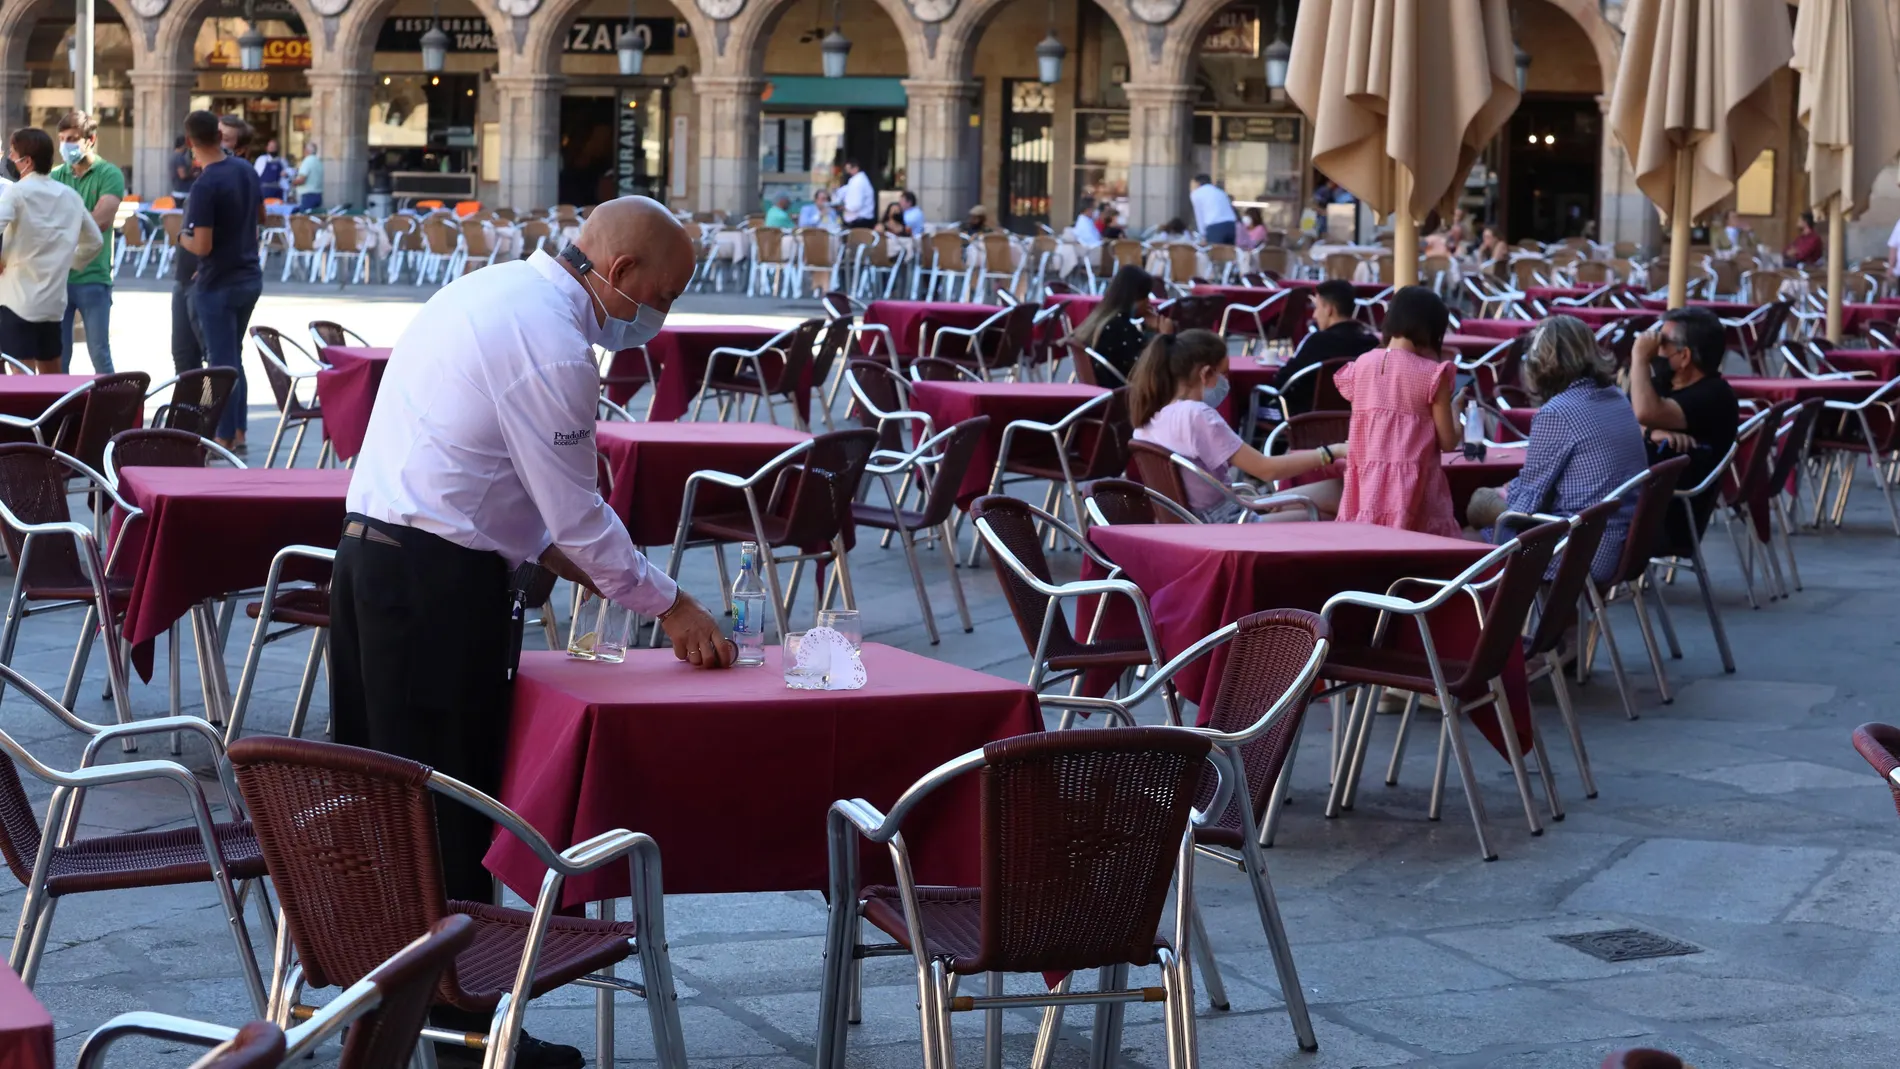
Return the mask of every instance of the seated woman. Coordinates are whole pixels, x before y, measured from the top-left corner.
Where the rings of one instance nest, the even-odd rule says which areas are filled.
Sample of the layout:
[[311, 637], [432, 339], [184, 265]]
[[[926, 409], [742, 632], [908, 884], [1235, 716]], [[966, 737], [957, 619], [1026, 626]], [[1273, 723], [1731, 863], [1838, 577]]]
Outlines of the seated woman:
[[880, 227], [884, 232], [893, 236], [902, 237], [912, 236], [911, 231], [904, 220], [904, 210], [902, 204], [897, 202], [892, 202], [887, 208], [880, 222]]
[[[1473, 494], [1465, 519], [1490, 538], [1498, 516], [1507, 511], [1571, 516], [1600, 501], [1613, 489], [1647, 469], [1649, 462], [1644, 437], [1627, 397], [1613, 385], [1611, 372], [1588, 325], [1569, 315], [1548, 317], [1529, 339], [1523, 366], [1529, 386], [1543, 402], [1531, 425], [1522, 473], [1503, 489], [1482, 488]], [[1628, 496], [1624, 508], [1611, 519], [1591, 565], [1593, 577], [1607, 582], [1615, 572], [1632, 517], [1637, 496]]]
[[1268, 232], [1261, 209], [1252, 206], [1244, 211], [1244, 225], [1238, 230], [1237, 245], [1244, 249], [1255, 249], [1266, 245]]
[[[1121, 376], [1121, 382], [1103, 381], [1101, 385], [1113, 387], [1127, 382], [1141, 353], [1156, 333], [1146, 325], [1152, 314], [1151, 297], [1154, 281], [1150, 274], [1138, 266], [1124, 264], [1105, 287], [1101, 301], [1075, 329], [1069, 340], [1082, 344], [1104, 357]], [[1097, 379], [1105, 377], [1098, 368]]]
[[1107, 241], [1118, 240], [1127, 236], [1126, 229], [1120, 223], [1117, 211], [1111, 207], [1104, 207], [1101, 212], [1099, 231], [1102, 240]]
[[[1228, 392], [1228, 355], [1224, 339], [1210, 331], [1195, 329], [1177, 335], [1161, 334], [1151, 342], [1136, 366], [1129, 388], [1130, 415], [1135, 439], [1150, 442], [1191, 459], [1218, 479], [1227, 480], [1230, 466], [1263, 483], [1316, 473], [1347, 453], [1346, 443], [1268, 457], [1245, 443], [1216, 409]], [[1185, 479], [1187, 501], [1181, 503], [1208, 523], [1234, 522], [1244, 508], [1196, 478]], [[1337, 509], [1340, 482], [1336, 478], [1302, 486], [1290, 491], [1307, 497], [1328, 517]], [[1274, 518], [1299, 519], [1304, 512], [1270, 513]]]

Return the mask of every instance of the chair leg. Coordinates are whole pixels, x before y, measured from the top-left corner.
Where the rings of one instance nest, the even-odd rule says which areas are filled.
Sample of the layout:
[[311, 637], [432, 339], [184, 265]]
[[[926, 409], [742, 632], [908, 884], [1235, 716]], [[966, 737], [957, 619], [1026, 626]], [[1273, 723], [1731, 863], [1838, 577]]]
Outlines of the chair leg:
[[[297, 738], [301, 736], [313, 695], [317, 672], [328, 650], [328, 628], [313, 628], [313, 636], [296, 699], [288, 732], [288, 737]], [[232, 718], [235, 725], [236, 714]]]
[[1259, 842], [1263, 849], [1273, 845], [1279, 821], [1291, 794], [1291, 774], [1300, 749], [1302, 732], [1296, 731], [1293, 735], [1286, 758], [1269, 802], [1265, 820], [1259, 834]]
[[1547, 654], [1551, 667], [1550, 678], [1560, 716], [1568, 733], [1586, 798], [1594, 799], [1599, 795], [1591, 770], [1589, 760], [1577, 717], [1570, 697], [1561, 660], [1555, 650]]
[[973, 630], [973, 623], [957, 569], [956, 552], [956, 537], [952, 523], [948, 519], [939, 527], [937, 539], [942, 550], [950, 583], [964, 632], [970, 634]]
[[1695, 568], [1699, 589], [1725, 671], [1731, 674], [1737, 670], [1723, 623], [1715, 600], [1708, 566], [1702, 552], [1700, 541], [1698, 539], [1693, 545]]
[[1778, 523], [1782, 549], [1786, 554], [1788, 565], [1788, 573], [1795, 591], [1801, 591], [1803, 587], [1792, 542], [1793, 523], [1787, 501], [1783, 496], [1777, 494], [1774, 499], [1775, 517]]
[[1499, 683], [1494, 680], [1492, 685], [1493, 709], [1505, 747], [1507, 759], [1523, 806], [1531, 836], [1539, 836], [1544, 832], [1538, 817], [1515, 721]]
[[1218, 963], [1215, 957], [1200, 908], [1197, 902], [1191, 910], [1190, 919], [1194, 956], [1198, 957], [1202, 980], [1206, 987], [1212, 1008], [1219, 1011], [1229, 1010], [1231, 1006], [1225, 990]]
[[1490, 845], [1484, 804], [1463, 733], [1462, 708], [1442, 690], [1438, 695], [1446, 726], [1446, 735], [1457, 767], [1473, 821], [1482, 858], [1487, 861], [1495, 860], [1497, 855]]
[[[1122, 1002], [1096, 1004], [1090, 1063], [1091, 1069], [1112, 1069], [1119, 1055], [1124, 1014]], [[1118, 991], [1126, 989], [1129, 967], [1125, 964], [1098, 969], [1098, 989], [1102, 991]]]
[[1386, 775], [1385, 782], [1387, 786], [1396, 786], [1410, 727], [1420, 703], [1420, 696], [1416, 693], [1408, 695], [1406, 705], [1401, 717]]
[[[1610, 658], [1614, 677], [1627, 718], [1633, 720], [1638, 718], [1632, 686], [1623, 663], [1600, 591], [1593, 581], [1585, 586], [1591, 610], [1591, 619], [1596, 632], [1600, 633]], [[1587, 647], [1579, 652], [1579, 661], [1584, 661], [1591, 653]]]
[[914, 533], [908, 530], [901, 530], [898, 536], [903, 547], [928, 636], [932, 645], [939, 644], [940, 638], [926, 590], [920, 561], [918, 557]]
[[[1244, 814], [1242, 856], [1264, 933], [1273, 957], [1278, 983], [1301, 1050], [1310, 1052], [1318, 1049], [1318, 1045], [1275, 894], [1272, 888], [1263, 855], [1252, 829], [1250, 814]], [[1286, 769], [1291, 767], [1290, 754]]]
[[1643, 641], [1648, 652], [1663, 704], [1670, 704], [1673, 700], [1669, 687], [1662, 652], [1657, 642], [1656, 635], [1648, 614], [1641, 587], [1647, 582], [1648, 577], [1646, 573], [1630, 585], [1631, 599]]
[[[999, 1008], [984, 1010], [984, 1066], [988, 1069], [1001, 1069], [1003, 1038], [1003, 1011]], [[993, 971], [986, 974], [986, 993], [992, 997], [1001, 996], [1004, 992], [1003, 973]]]
[[[1744, 541], [1745, 536], [1739, 529], [1740, 525], [1725, 516], [1724, 523], [1734, 544], [1744, 580], [1745, 590], [1751, 609], [1759, 609], [1760, 605], [1755, 593], [1753, 570], [1753, 556], [1751, 548]], [[1764, 584], [1766, 576], [1764, 571]]]
[[96, 629], [97, 619], [97, 606], [87, 605], [67, 677], [62, 688], [61, 704], [70, 711], [75, 707]]
[[[1030, 1063], [1030, 1069], [1047, 1069], [1053, 1056], [1053, 1045], [1059, 1035], [1063, 1012], [1061, 1004], [1044, 1007], [1042, 1022], [1039, 1028]], [[1068, 994], [1073, 980], [1073, 973], [1068, 973], [1050, 990], [1055, 994]]]

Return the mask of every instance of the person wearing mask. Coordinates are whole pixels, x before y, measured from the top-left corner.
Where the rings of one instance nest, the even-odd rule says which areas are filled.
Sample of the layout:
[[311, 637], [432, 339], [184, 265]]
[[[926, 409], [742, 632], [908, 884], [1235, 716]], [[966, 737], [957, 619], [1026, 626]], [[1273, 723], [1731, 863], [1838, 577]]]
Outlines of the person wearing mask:
[[1096, 248], [1103, 243], [1104, 237], [1097, 225], [1097, 204], [1093, 197], [1083, 196], [1077, 200], [1077, 216], [1071, 228], [1077, 242], [1086, 248]]
[[41, 129], [26, 126], [13, 132], [7, 142], [7, 159], [21, 177], [0, 193], [0, 352], [23, 361], [40, 374], [58, 374], [61, 355], [61, 324], [68, 302], [68, 280], [72, 272], [87, 266], [104, 247], [101, 231], [76, 191], [52, 179], [54, 140]]
[[907, 225], [904, 218], [905, 213], [900, 202], [892, 202], [887, 206], [879, 227], [884, 233], [898, 237], [905, 237], [912, 236], [912, 232]]
[[1267, 229], [1262, 212], [1258, 207], [1251, 207], [1246, 209], [1243, 216], [1244, 224], [1237, 232], [1236, 241], [1239, 248], [1252, 249], [1264, 246], [1267, 239]]
[[[1711, 475], [1735, 441], [1740, 422], [1739, 402], [1720, 369], [1726, 354], [1726, 337], [1720, 319], [1709, 309], [1689, 307], [1667, 311], [1655, 327], [1638, 336], [1632, 346], [1628, 388], [1636, 421], [1645, 429], [1655, 461], [1682, 454], [1693, 458], [1678, 487], [1686, 490]], [[1671, 508], [1666, 529], [1671, 546], [1688, 545], [1681, 509]], [[1714, 506], [1713, 494], [1696, 501], [1697, 530], [1703, 528]]]
[[1818, 263], [1825, 258], [1825, 244], [1816, 231], [1816, 221], [1812, 211], [1803, 211], [1797, 225], [1797, 237], [1784, 248], [1782, 254], [1784, 263], [1789, 266], [1800, 266]]
[[1120, 223], [1119, 216], [1115, 208], [1105, 206], [1100, 211], [1099, 231], [1103, 241], [1114, 241], [1126, 237], [1126, 230]]
[[1352, 407], [1349, 434], [1354, 449], [1347, 467], [1338, 518], [1343, 521], [1367, 523], [1456, 538], [1461, 532], [1440, 453], [1461, 447], [1463, 428], [1450, 403], [1456, 366], [1441, 350], [1450, 315], [1442, 300], [1426, 286], [1409, 286], [1395, 292], [1383, 322], [1382, 347], [1372, 349], [1337, 371], [1334, 384]]
[[794, 218], [789, 210], [790, 202], [788, 197], [781, 195], [773, 201], [764, 216], [763, 226], [788, 231], [794, 227]]
[[58, 147], [62, 162], [52, 170], [52, 179], [75, 190], [101, 233], [104, 244], [99, 254], [70, 274], [67, 281], [67, 307], [62, 319], [61, 373], [70, 371], [75, 315], [82, 317], [90, 359], [96, 374], [112, 374], [113, 368], [110, 345], [110, 321], [113, 295], [112, 248], [115, 216], [126, 190], [123, 174], [115, 165], [99, 156], [96, 149], [96, 122], [86, 113], [70, 112], [57, 123]]
[[261, 200], [255, 170], [240, 157], [226, 155], [221, 143], [217, 117], [208, 111], [194, 111], [186, 117], [185, 129], [202, 170], [186, 210], [179, 247], [200, 259], [192, 292], [196, 317], [209, 366], [236, 368], [239, 376], [215, 434], [218, 443], [240, 453], [245, 449], [247, 390], [241, 358], [242, 341], [261, 291], [262, 277], [257, 254], [257, 221]]
[[[1127, 264], [1120, 267], [1105, 288], [1100, 302], [1076, 328], [1068, 340], [1093, 350], [1112, 366], [1121, 381], [1106, 381], [1104, 370], [1097, 365], [1095, 375], [1100, 385], [1115, 387], [1125, 384], [1132, 373], [1136, 362], [1156, 332], [1147, 328], [1147, 322], [1152, 316], [1153, 277], [1140, 266]], [[1086, 353], [1080, 359], [1089, 359]]]
[[967, 235], [980, 235], [990, 229], [987, 213], [987, 208], [980, 204], [972, 207], [961, 227], [962, 232]]
[[902, 207], [902, 216], [904, 224], [912, 234], [923, 234], [927, 225], [925, 214], [919, 205], [916, 195], [912, 190], [904, 190], [900, 195], [899, 202]]
[[1316, 329], [1305, 336], [1294, 354], [1276, 374], [1272, 386], [1281, 393], [1286, 410], [1292, 414], [1301, 414], [1312, 409], [1317, 372], [1293, 379], [1302, 369], [1328, 360], [1357, 357], [1375, 347], [1379, 340], [1369, 327], [1355, 318], [1356, 296], [1354, 285], [1346, 280], [1330, 279], [1318, 284], [1313, 291], [1313, 322]]
[[843, 164], [847, 179], [840, 193], [840, 211], [845, 227], [871, 227], [875, 225], [876, 215], [876, 193], [869, 176], [865, 174], [857, 160], [849, 159]]
[[[1227, 480], [1230, 467], [1264, 483], [1310, 475], [1348, 454], [1345, 442], [1268, 457], [1244, 442], [1217, 409], [1229, 391], [1226, 341], [1210, 330], [1190, 329], [1178, 335], [1160, 334], [1149, 344], [1134, 369], [1127, 394], [1134, 438], [1182, 454], [1218, 479]], [[1187, 500], [1182, 503], [1208, 524], [1236, 522], [1245, 509], [1215, 489], [1190, 476], [1184, 480]], [[1290, 491], [1310, 498], [1325, 515], [1337, 508], [1338, 480], [1327, 480]], [[1270, 513], [1275, 518], [1304, 519], [1304, 512]]]
[[1207, 173], [1194, 175], [1191, 184], [1190, 199], [1198, 229], [1207, 244], [1234, 245], [1236, 238], [1237, 217], [1231, 199], [1225, 191], [1215, 184]]
[[[331, 678], [336, 741], [417, 760], [491, 794], [499, 792], [518, 638], [511, 621], [510, 577], [523, 563], [533, 563], [658, 622], [678, 658], [697, 668], [724, 668], [737, 654], [707, 610], [634, 547], [622, 519], [597, 492], [595, 424], [599, 387], [595, 348], [617, 351], [651, 342], [693, 275], [695, 250], [667, 208], [645, 197], [622, 197], [597, 206], [558, 257], [544, 251], [458, 278], [432, 296], [394, 345], [350, 483], [332, 582]], [[492, 836], [492, 824], [467, 806], [436, 806], [443, 888], [449, 898], [492, 903], [493, 882], [481, 863]], [[581, 1065], [579, 1050], [524, 1037], [515, 1065], [540, 1069]], [[431, 1015], [442, 1026], [480, 1032], [488, 1017], [437, 1005]], [[441, 1065], [470, 1065], [470, 1053], [442, 1046]]]
[[813, 202], [801, 207], [798, 218], [798, 226], [810, 228], [838, 229], [839, 221], [836, 212], [831, 208], [828, 190], [821, 188], [814, 191]]
[[318, 143], [314, 140], [305, 140], [305, 154], [300, 161], [291, 179], [293, 189], [297, 195], [297, 210], [306, 213], [317, 211], [322, 205], [324, 177], [323, 164], [319, 154]]
[[285, 195], [284, 184], [285, 166], [282, 158], [279, 154], [279, 144], [276, 138], [267, 140], [263, 151], [254, 162], [262, 194], [265, 198], [283, 200]]
[[183, 207], [198, 174], [199, 169], [185, 136], [181, 135], [175, 139], [173, 153], [170, 163], [172, 195], [179, 208]]

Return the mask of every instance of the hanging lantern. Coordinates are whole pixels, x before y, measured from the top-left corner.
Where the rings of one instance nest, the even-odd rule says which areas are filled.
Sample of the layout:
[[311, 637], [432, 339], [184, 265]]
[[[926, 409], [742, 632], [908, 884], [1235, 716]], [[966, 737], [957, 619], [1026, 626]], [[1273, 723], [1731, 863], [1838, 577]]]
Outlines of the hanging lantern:
[[1265, 74], [1267, 85], [1270, 90], [1284, 89], [1290, 61], [1291, 49], [1285, 38], [1286, 20], [1282, 10], [1276, 10], [1276, 37], [1264, 50]]
[[265, 38], [257, 29], [254, 23], [250, 23], [245, 33], [239, 37], [238, 44], [241, 69], [249, 72], [262, 71], [264, 67]]
[[824, 37], [821, 43], [822, 66], [824, 77], [832, 79], [845, 77], [847, 59], [852, 43], [841, 33], [838, 3], [834, 0], [834, 26], [831, 32]]
[[1058, 37], [1056, 26], [1056, 12], [1054, 0], [1050, 0], [1048, 20], [1049, 27], [1047, 36], [1034, 48], [1037, 57], [1039, 82], [1052, 85], [1060, 82], [1063, 60], [1066, 54], [1066, 48]]
[[451, 42], [446, 32], [440, 28], [437, 3], [432, 2], [431, 11], [431, 27], [422, 37], [420, 42], [424, 71], [431, 73], [440, 73], [446, 69], [446, 55]]
[[624, 76], [637, 76], [641, 74], [646, 53], [652, 41], [648, 27], [635, 25], [630, 15], [629, 23], [621, 30], [617, 50], [620, 73]]

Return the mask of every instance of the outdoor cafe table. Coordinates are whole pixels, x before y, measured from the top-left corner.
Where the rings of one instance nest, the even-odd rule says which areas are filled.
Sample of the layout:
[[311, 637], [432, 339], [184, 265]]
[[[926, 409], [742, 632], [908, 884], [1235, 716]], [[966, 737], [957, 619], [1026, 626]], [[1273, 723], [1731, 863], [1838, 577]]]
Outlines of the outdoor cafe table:
[[1509, 339], [1492, 336], [1466, 333], [1447, 333], [1443, 339], [1441, 352], [1461, 358], [1468, 361], [1483, 357]]
[[1463, 335], [1492, 338], [1499, 341], [1512, 339], [1535, 329], [1539, 324], [1540, 320], [1510, 319], [1487, 319], [1467, 318], [1460, 321], [1457, 332]]
[[[57, 401], [71, 391], [93, 381], [98, 376], [84, 375], [38, 375], [8, 373], [0, 375], [0, 413], [29, 420], [38, 418]], [[10, 428], [0, 428], [0, 442], [30, 442], [34, 440], [31, 432]], [[83, 406], [83, 398], [77, 405]]]
[[1830, 364], [1842, 371], [1872, 371], [1875, 381], [1884, 382], [1900, 376], [1900, 350], [1860, 349], [1833, 349], [1824, 354]]
[[[127, 531], [116, 569], [134, 579], [125, 610], [124, 639], [135, 647], [135, 662], [143, 679], [151, 678], [151, 642], [196, 605], [232, 592], [263, 586], [275, 553], [289, 544], [335, 547], [342, 532], [350, 471], [338, 469], [271, 469], [136, 467], [121, 469], [119, 492], [130, 504], [143, 510], [146, 516]], [[292, 569], [288, 578], [306, 578]]]
[[[1528, 300], [1538, 301], [1548, 305], [1554, 300], [1561, 298], [1576, 300], [1585, 299], [1606, 289], [1605, 286], [1536, 286], [1526, 287], [1523, 292]], [[1609, 286], [1605, 295], [1620, 292], [1621, 286]], [[1552, 312], [1560, 310], [1553, 307]], [[1563, 311], [1570, 311], [1566, 306]]]
[[1803, 401], [1813, 398], [1847, 402], [1862, 401], [1885, 384], [1884, 380], [1866, 379], [1851, 379], [1813, 380], [1799, 377], [1771, 378], [1728, 376], [1727, 380], [1732, 390], [1740, 397], [1772, 403], [1784, 400]]
[[324, 346], [319, 357], [328, 366], [316, 375], [316, 393], [322, 413], [322, 430], [340, 460], [349, 460], [359, 453], [391, 350], [387, 348]]
[[1516, 477], [1522, 469], [1526, 448], [1518, 447], [1504, 448], [1490, 447], [1482, 460], [1466, 460], [1461, 452], [1441, 453], [1441, 465], [1451, 489], [1455, 516], [1463, 523], [1472, 495], [1477, 489], [1502, 487]]
[[[1030, 420], [1053, 424], [1090, 399], [1107, 392], [1104, 388], [1080, 383], [1021, 383], [952, 381], [925, 381], [912, 383], [912, 403], [915, 409], [929, 415], [937, 433], [982, 414], [991, 417], [984, 437], [975, 451], [958, 493], [958, 505], [966, 508], [977, 497], [987, 493], [996, 463], [1005, 427], [1013, 420]], [[1048, 436], [1038, 435], [1045, 444]]]
[[1869, 324], [1880, 322], [1892, 322], [1900, 319], [1900, 302], [1878, 302], [1874, 303], [1847, 303], [1842, 305], [1842, 329], [1844, 334], [1861, 334]]
[[[797, 691], [784, 686], [779, 646], [768, 647], [764, 666], [716, 671], [693, 670], [667, 650], [632, 650], [621, 665], [572, 660], [558, 652], [526, 652], [515, 684], [500, 798], [560, 849], [617, 827], [651, 834], [660, 846], [667, 894], [823, 890], [827, 884], [827, 814], [835, 800], [861, 797], [886, 809], [918, 778], [943, 762], [996, 740], [1044, 729], [1034, 694], [1021, 684], [872, 642], [861, 649], [869, 683], [857, 691]], [[970, 776], [924, 804], [904, 827], [923, 883], [971, 885], [978, 883], [975, 779]], [[485, 864], [510, 887], [532, 900], [546, 870], [526, 848], [504, 833], [492, 845]], [[618, 864], [564, 885], [563, 906], [629, 895], [628, 868]], [[888, 879], [888, 851], [876, 846], [863, 852], [867, 879]]]
[[1657, 314], [1652, 310], [1640, 308], [1623, 308], [1604, 306], [1574, 307], [1559, 306], [1549, 309], [1552, 315], [1562, 314], [1572, 316], [1584, 322], [1594, 332], [1612, 321], [1639, 320], [1642, 327], [1656, 318]]
[[[1163, 656], [1174, 656], [1208, 634], [1255, 611], [1286, 607], [1319, 612], [1332, 595], [1351, 590], [1384, 594], [1392, 582], [1403, 577], [1450, 578], [1491, 550], [1483, 543], [1362, 523], [1324, 521], [1238, 524], [1093, 526], [1087, 537], [1147, 595]], [[1432, 635], [1441, 657], [1468, 657], [1480, 633], [1470, 601], [1461, 595], [1432, 616]], [[1224, 646], [1175, 677], [1182, 695], [1205, 712], [1212, 708], [1226, 654]], [[1505, 682], [1525, 753], [1530, 749], [1528, 707], [1521, 661], [1515, 653]], [[1370, 639], [1374, 613], [1350, 609], [1334, 617], [1335, 642], [1364, 642]], [[1126, 598], [1111, 598], [1101, 636], [1136, 634]], [[1472, 721], [1503, 754], [1496, 722], [1487, 708], [1472, 715]], [[1392, 622], [1399, 643], [1416, 648], [1417, 624], [1406, 618]], [[1398, 591], [1401, 597], [1421, 600], [1432, 592], [1419, 588]], [[1096, 694], [1106, 687], [1093, 679], [1084, 689]], [[1090, 561], [1083, 577], [1100, 577]]]
[[[995, 305], [966, 303], [894, 300], [876, 300], [867, 305], [862, 321], [866, 325], [882, 325], [889, 329], [892, 342], [901, 357], [909, 358], [929, 355], [931, 331], [936, 327], [975, 328], [1004, 309]], [[960, 355], [964, 349], [960, 346], [945, 355]], [[882, 358], [888, 355], [880, 351], [877, 355]]]
[[10, 968], [0, 968], [0, 1069], [55, 1069], [54, 1022], [44, 1007]]
[[[597, 423], [596, 442], [613, 480], [608, 502], [625, 523], [634, 543], [640, 547], [670, 545], [674, 539], [688, 476], [705, 468], [748, 477], [778, 454], [812, 436], [794, 429], [760, 422], [612, 422]], [[698, 505], [703, 510], [716, 503], [713, 494], [730, 497], [735, 508], [744, 508], [741, 499], [731, 490], [702, 484]]]
[[[1196, 284], [1190, 292], [1195, 296], [1210, 296], [1224, 299], [1224, 308], [1236, 305], [1257, 306], [1280, 292], [1307, 288], [1294, 283], [1286, 283], [1279, 289], [1207, 284]], [[1278, 336], [1285, 338], [1298, 339], [1303, 337], [1312, 314], [1312, 301], [1308, 295], [1291, 294], [1265, 315], [1269, 321], [1277, 314], [1279, 321]], [[1237, 316], [1229, 320], [1230, 333], [1234, 335], [1254, 336], [1253, 319], [1247, 316]], [[1384, 289], [1375, 285], [1375, 291]]]
[[1271, 386], [1285, 362], [1277, 359], [1262, 362], [1260, 358], [1245, 356], [1231, 356], [1229, 360], [1227, 373], [1230, 389], [1218, 409], [1231, 425], [1237, 425], [1247, 412], [1256, 386]]
[[[664, 327], [646, 347], [658, 374], [648, 418], [657, 421], [674, 421], [689, 413], [701, 387], [712, 351], [724, 347], [756, 351], [786, 328], [724, 324], [696, 324]], [[633, 349], [616, 353], [609, 367], [608, 378], [635, 374]], [[800, 382], [799, 404], [801, 412], [809, 412], [810, 375]], [[624, 406], [633, 394], [622, 385], [609, 389], [609, 399]], [[780, 360], [773, 354], [763, 360], [768, 376], [776, 371]]]

